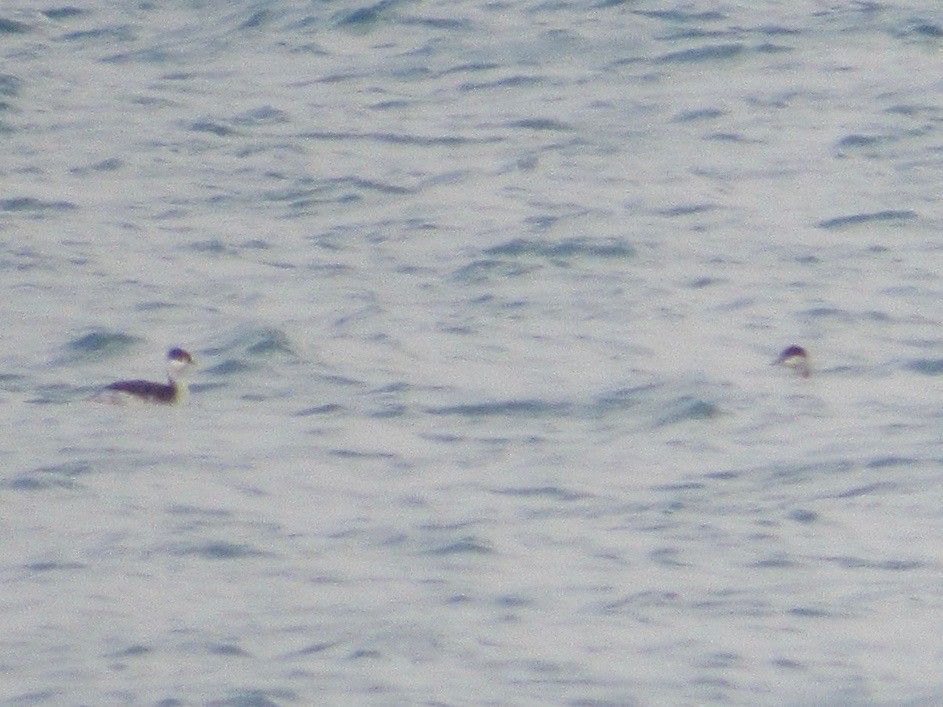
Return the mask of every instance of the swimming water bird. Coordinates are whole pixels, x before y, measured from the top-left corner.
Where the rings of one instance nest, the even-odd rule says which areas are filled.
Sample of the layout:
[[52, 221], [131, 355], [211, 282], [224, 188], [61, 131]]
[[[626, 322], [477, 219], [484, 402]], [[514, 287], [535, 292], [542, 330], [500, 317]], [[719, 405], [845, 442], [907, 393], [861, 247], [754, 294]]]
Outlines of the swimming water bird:
[[188, 392], [186, 373], [193, 363], [193, 358], [187, 351], [175, 347], [168, 350], [167, 361], [168, 384], [164, 384], [141, 380], [118, 381], [109, 385], [95, 398], [100, 401], [121, 404], [132, 401], [165, 404], [176, 404], [184, 401]]
[[781, 352], [779, 356], [773, 363], [775, 365], [781, 365], [793, 370], [802, 377], [807, 378], [811, 375], [808, 355], [806, 350], [802, 347], [797, 345], [790, 345]]

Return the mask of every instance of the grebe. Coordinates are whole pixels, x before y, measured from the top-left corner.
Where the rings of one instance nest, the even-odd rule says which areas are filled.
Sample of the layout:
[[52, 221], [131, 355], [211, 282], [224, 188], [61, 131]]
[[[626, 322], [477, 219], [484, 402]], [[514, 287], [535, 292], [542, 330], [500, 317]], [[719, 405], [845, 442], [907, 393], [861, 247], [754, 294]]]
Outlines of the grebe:
[[802, 347], [797, 345], [791, 345], [784, 349], [779, 356], [773, 363], [775, 365], [781, 365], [793, 370], [802, 377], [807, 378], [811, 375], [808, 355], [806, 350]]
[[118, 381], [107, 386], [96, 398], [101, 401], [120, 404], [133, 400], [144, 402], [164, 404], [176, 404], [184, 401], [188, 392], [186, 373], [193, 363], [193, 358], [187, 351], [175, 347], [168, 350], [167, 361], [168, 384], [164, 384], [141, 380]]

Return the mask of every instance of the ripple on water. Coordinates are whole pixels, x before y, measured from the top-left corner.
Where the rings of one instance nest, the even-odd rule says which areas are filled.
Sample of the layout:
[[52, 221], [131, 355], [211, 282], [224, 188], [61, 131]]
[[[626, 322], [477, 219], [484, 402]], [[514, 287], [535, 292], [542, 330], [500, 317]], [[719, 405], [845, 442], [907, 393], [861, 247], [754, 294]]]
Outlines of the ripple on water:
[[435, 415], [469, 417], [508, 416], [517, 416], [532, 417], [565, 415], [570, 409], [570, 405], [563, 402], [551, 402], [535, 399], [513, 399], [510, 400], [460, 404], [440, 407], [430, 407], [425, 409], [426, 413]]
[[702, 421], [711, 420], [718, 417], [722, 414], [722, 410], [717, 404], [689, 395], [683, 395], [670, 401], [666, 410], [656, 421], [656, 427], [672, 425], [688, 421]]
[[257, 330], [249, 333], [243, 337], [246, 352], [250, 355], [255, 356], [267, 357], [273, 354], [285, 354], [293, 357], [297, 355], [293, 344], [289, 336], [282, 330], [271, 328]]
[[620, 238], [596, 239], [578, 237], [552, 241], [525, 239], [519, 238], [484, 250], [485, 255], [516, 257], [535, 257], [561, 261], [573, 258], [614, 258], [618, 259], [633, 258], [636, 254], [635, 248], [625, 240]]
[[169, 548], [170, 554], [177, 557], [194, 556], [205, 559], [222, 560], [242, 559], [248, 557], [272, 557], [273, 553], [254, 548], [247, 544], [224, 541], [207, 541], [209, 542], [186, 543]]
[[885, 210], [876, 212], [862, 213], [836, 217], [821, 221], [816, 225], [820, 228], [828, 230], [848, 228], [861, 225], [908, 221], [917, 217], [917, 213], [911, 210]]
[[39, 467], [0, 482], [0, 486], [13, 490], [34, 491], [54, 489], [74, 489], [80, 485], [78, 479], [92, 472], [92, 466], [85, 462], [69, 462], [60, 464]]
[[68, 342], [65, 346], [68, 360], [83, 359], [89, 359], [93, 360], [105, 358], [122, 354], [144, 339], [123, 333], [104, 329], [94, 329]]
[[636, 257], [636, 250], [629, 242], [621, 238], [596, 239], [578, 237], [556, 240], [519, 238], [482, 250], [481, 256], [454, 271], [451, 276], [455, 281], [478, 283], [498, 278], [518, 277], [529, 274], [546, 266], [568, 268], [578, 261], [598, 260], [603, 261], [630, 259]]
[[676, 385], [653, 384], [617, 390], [586, 400], [549, 400], [534, 398], [477, 401], [438, 406], [428, 406], [422, 409], [426, 414], [474, 419], [483, 418], [527, 418], [535, 420], [568, 418], [589, 420], [623, 418], [646, 427], [659, 428], [690, 422], [710, 422], [724, 415], [722, 391], [710, 386], [693, 383], [680, 383]]
[[900, 560], [896, 559], [884, 560], [877, 560], [851, 556], [830, 556], [822, 558], [825, 562], [836, 565], [844, 569], [866, 569], [893, 572], [904, 572], [924, 568], [926, 563], [914, 560]]
[[476, 555], [490, 555], [495, 553], [492, 543], [485, 539], [471, 535], [467, 535], [433, 547], [426, 550], [424, 554], [435, 556]]
[[933, 376], [943, 375], [943, 359], [914, 359], [905, 364], [905, 369], [918, 374]]
[[242, 375], [257, 370], [260, 365], [271, 365], [274, 357], [293, 361], [300, 360], [296, 349], [296, 345], [285, 331], [277, 328], [264, 327], [241, 328], [234, 332], [224, 344], [208, 349], [206, 354], [219, 362], [205, 369], [205, 373], [212, 376], [227, 378]]
[[697, 47], [667, 53], [657, 59], [657, 63], [695, 63], [730, 59], [744, 53], [747, 48], [742, 44], [734, 43], [732, 44], [716, 44]]
[[572, 491], [560, 486], [540, 486], [538, 487], [531, 486], [527, 487], [509, 487], [493, 489], [491, 493], [501, 495], [514, 497], [544, 499], [555, 502], [561, 501], [564, 502], [581, 500], [592, 497], [589, 494], [577, 491]]
[[365, 7], [352, 10], [345, 10], [337, 13], [334, 17], [335, 27], [363, 32], [373, 28], [382, 20], [390, 14], [397, 3], [386, 0]]
[[679, 382], [671, 384], [657, 383], [615, 390], [598, 396], [591, 404], [587, 411], [590, 416], [609, 418], [632, 411], [634, 419], [647, 422], [654, 428], [670, 426], [691, 421], [712, 421], [724, 415], [723, 405], [719, 402], [723, 397], [722, 390], [712, 386], [695, 382]]
[[330, 403], [328, 404], [320, 405], [302, 409], [292, 414], [297, 417], [318, 416], [335, 416], [344, 411], [345, 409], [342, 405]]
[[38, 215], [44, 215], [50, 212], [59, 212], [67, 210], [73, 210], [78, 208], [77, 204], [66, 201], [48, 201], [30, 197], [13, 197], [15, 198], [0, 199], [0, 211], [27, 213], [32, 213]]
[[568, 268], [578, 261], [595, 259], [600, 261], [621, 260], [635, 257], [635, 248], [622, 238], [599, 239], [581, 238], [569, 238], [557, 241], [536, 239], [516, 238], [515, 239], [482, 251], [481, 256], [452, 272], [452, 279], [457, 282], [483, 283], [499, 279], [513, 278], [528, 275], [545, 267]]
[[31, 27], [25, 23], [5, 18], [0, 18], [0, 34], [14, 35], [25, 34], [31, 31]]
[[19, 93], [22, 85], [22, 81], [14, 75], [6, 74], [0, 74], [0, 97], [7, 98], [11, 98], [16, 97]]

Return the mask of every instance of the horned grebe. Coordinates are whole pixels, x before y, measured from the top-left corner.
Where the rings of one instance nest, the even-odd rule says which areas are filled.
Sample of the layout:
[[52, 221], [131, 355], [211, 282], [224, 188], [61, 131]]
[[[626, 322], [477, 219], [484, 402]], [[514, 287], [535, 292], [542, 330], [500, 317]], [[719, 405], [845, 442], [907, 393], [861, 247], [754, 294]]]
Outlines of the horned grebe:
[[773, 363], [775, 365], [781, 365], [793, 370], [802, 377], [807, 378], [811, 375], [808, 355], [806, 351], [803, 347], [796, 345], [791, 345], [784, 349], [779, 356]]
[[135, 401], [165, 404], [176, 404], [185, 401], [188, 391], [186, 373], [193, 363], [193, 358], [187, 351], [175, 347], [168, 350], [167, 361], [168, 384], [164, 384], [141, 380], [118, 381], [109, 385], [95, 398], [100, 401], [121, 404], [130, 401]]

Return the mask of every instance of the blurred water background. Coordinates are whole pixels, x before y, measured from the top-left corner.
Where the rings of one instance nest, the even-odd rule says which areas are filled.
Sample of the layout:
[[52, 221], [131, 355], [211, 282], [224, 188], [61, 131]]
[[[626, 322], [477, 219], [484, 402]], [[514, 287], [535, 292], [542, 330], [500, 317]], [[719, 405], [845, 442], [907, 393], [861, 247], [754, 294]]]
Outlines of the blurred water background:
[[[936, 704], [943, 701], [943, 448], [940, 204], [943, 157], [943, 9], [921, 2], [400, 1], [92, 2], [74, 6], [16, 1], [0, 10], [0, 285], [4, 306], [0, 466], [0, 699], [9, 704], [417, 705]], [[199, 358], [190, 405], [177, 409], [96, 405], [87, 398], [115, 378], [161, 378], [165, 350], [178, 344]], [[816, 374], [807, 382], [769, 364], [786, 344], [808, 347]]]

